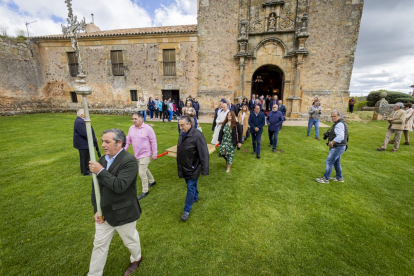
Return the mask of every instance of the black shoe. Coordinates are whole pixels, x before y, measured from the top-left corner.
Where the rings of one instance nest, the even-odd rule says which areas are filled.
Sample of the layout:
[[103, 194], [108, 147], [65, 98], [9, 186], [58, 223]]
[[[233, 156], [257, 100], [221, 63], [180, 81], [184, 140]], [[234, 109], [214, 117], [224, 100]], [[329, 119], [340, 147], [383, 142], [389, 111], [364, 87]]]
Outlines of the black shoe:
[[273, 152], [276, 152], [276, 149], [274, 147]]
[[152, 182], [154, 183], [149, 183], [149, 187], [151, 187], [155, 185], [156, 185], [156, 181]]
[[146, 197], [149, 193], [149, 192], [145, 193], [142, 193], [138, 198], [138, 200], [140, 200]]
[[257, 155], [256, 158], [259, 159], [261, 158], [260, 155]]
[[252, 155], [256, 154], [256, 152], [253, 152]]

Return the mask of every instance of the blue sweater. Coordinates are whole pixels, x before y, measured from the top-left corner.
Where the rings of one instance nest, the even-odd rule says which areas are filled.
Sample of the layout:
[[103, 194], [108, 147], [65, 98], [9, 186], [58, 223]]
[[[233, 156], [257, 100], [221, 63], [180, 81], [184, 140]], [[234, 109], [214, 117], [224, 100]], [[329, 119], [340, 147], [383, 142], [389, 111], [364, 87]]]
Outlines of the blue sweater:
[[279, 111], [273, 112], [275, 111], [270, 111], [267, 118], [268, 128], [269, 131], [278, 131], [283, 123], [284, 119], [282, 112], [278, 110]]

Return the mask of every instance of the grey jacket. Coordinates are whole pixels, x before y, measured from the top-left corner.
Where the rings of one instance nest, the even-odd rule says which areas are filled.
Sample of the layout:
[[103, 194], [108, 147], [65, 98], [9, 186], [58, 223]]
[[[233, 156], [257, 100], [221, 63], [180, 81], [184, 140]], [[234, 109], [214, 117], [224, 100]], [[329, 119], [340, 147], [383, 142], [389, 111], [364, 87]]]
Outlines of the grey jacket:
[[[310, 114], [309, 118], [314, 120], [319, 119], [321, 114], [322, 114], [321, 106], [317, 107], [313, 105], [309, 108], [309, 112], [308, 113]], [[320, 110], [320, 114], [319, 112]]]

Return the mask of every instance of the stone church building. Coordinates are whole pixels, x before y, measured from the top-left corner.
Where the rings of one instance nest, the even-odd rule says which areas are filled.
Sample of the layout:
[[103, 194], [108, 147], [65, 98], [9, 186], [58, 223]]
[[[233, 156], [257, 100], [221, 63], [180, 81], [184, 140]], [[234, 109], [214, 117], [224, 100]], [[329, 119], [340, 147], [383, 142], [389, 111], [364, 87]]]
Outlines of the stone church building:
[[[346, 111], [351, 77], [364, 0], [198, 0], [198, 25], [129, 29], [102, 31], [93, 24], [88, 24], [86, 32], [79, 35], [80, 52], [89, 85], [92, 89], [92, 95], [87, 97], [92, 109], [122, 109], [135, 107], [138, 97], [166, 98], [171, 97], [176, 100], [190, 96], [199, 98], [201, 113], [211, 114], [221, 98], [230, 98], [235, 101], [240, 97], [251, 98], [251, 94], [278, 96], [288, 108], [287, 116], [292, 118], [305, 117], [309, 106], [316, 95], [320, 100], [325, 111], [336, 109]], [[3, 73], [0, 77], [0, 111], [58, 108], [77, 108], [81, 106], [81, 97], [74, 94], [78, 63], [68, 37], [64, 35], [49, 35], [30, 38], [29, 43], [14, 43], [0, 39], [0, 69]]]

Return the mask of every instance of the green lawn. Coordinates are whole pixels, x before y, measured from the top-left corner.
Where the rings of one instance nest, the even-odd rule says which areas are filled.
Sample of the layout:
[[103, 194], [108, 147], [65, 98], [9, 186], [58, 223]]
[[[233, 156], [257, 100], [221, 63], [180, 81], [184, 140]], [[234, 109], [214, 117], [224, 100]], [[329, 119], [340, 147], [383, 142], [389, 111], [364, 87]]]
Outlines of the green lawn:
[[[236, 154], [231, 173], [226, 175], [224, 159], [219, 159], [216, 152], [210, 155], [210, 175], [199, 179], [200, 202], [194, 204], [189, 220], [185, 223], [180, 221], [186, 192], [185, 182], [177, 177], [175, 158], [162, 157], [149, 165], [157, 183], [141, 203], [143, 213], [137, 224], [142, 246], [143, 261], [135, 275], [414, 275], [414, 170], [413, 163], [414, 145], [408, 146], [401, 145], [397, 153], [376, 151], [383, 141], [387, 122], [349, 122], [350, 144], [342, 159], [345, 183], [318, 184], [313, 180], [323, 175], [328, 149], [324, 142], [306, 138], [306, 127], [284, 127], [280, 133], [278, 147], [283, 153], [272, 153], [268, 145], [267, 130], [264, 131], [261, 159], [253, 158], [250, 138]], [[2, 218], [0, 225], [0, 275], [87, 275], [94, 234], [93, 209], [90, 202], [91, 178], [80, 176], [78, 151], [72, 147], [74, 114], [38, 114], [0, 118], [1, 163], [0, 178], [0, 202]], [[117, 235], [113, 238], [104, 275], [122, 275], [129, 263], [129, 253]], [[176, 123], [155, 122], [153, 127], [157, 135], [159, 153], [176, 144], [178, 136]], [[92, 123], [97, 134], [106, 129], [116, 127], [127, 131], [132, 122], [129, 117], [92, 115]], [[207, 141], [211, 140], [211, 125], [203, 124], [203, 130]]]

